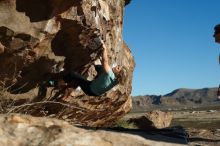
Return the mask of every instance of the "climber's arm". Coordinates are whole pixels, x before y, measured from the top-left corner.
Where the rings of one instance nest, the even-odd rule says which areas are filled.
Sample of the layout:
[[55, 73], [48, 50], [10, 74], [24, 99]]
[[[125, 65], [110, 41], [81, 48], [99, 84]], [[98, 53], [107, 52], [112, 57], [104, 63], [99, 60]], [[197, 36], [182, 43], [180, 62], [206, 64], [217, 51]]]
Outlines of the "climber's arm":
[[111, 69], [111, 67], [109, 65], [108, 58], [107, 49], [103, 41], [102, 40], [102, 45], [103, 49], [102, 54], [102, 61], [101, 61], [103, 68], [105, 72], [109, 72]]

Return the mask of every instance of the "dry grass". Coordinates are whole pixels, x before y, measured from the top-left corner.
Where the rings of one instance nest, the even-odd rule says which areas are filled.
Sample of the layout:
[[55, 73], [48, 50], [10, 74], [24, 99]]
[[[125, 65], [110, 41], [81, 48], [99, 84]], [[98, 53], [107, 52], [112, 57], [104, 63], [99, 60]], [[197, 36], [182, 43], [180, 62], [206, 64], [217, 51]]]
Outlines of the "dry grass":
[[112, 125], [112, 127], [117, 128], [133, 129], [137, 129], [137, 126], [134, 125], [136, 124], [128, 122], [126, 119], [122, 118], [118, 120]]
[[5, 88], [7, 87], [0, 86], [0, 113], [3, 114], [17, 113], [24, 114], [28, 114], [36, 116], [42, 116], [40, 117], [47, 116], [62, 119], [62, 117], [66, 117], [68, 118], [67, 114], [68, 112], [66, 111], [79, 111], [84, 112], [88, 109], [85, 109], [69, 103], [65, 103], [61, 101], [57, 101], [57, 100], [46, 96], [51, 95], [51, 94], [52, 93], [48, 94], [43, 98], [39, 100], [41, 101], [34, 101], [34, 99], [38, 96], [37, 94], [38, 90], [37, 88], [29, 93], [22, 94], [18, 95], [11, 94], [6, 90], [11, 87]]

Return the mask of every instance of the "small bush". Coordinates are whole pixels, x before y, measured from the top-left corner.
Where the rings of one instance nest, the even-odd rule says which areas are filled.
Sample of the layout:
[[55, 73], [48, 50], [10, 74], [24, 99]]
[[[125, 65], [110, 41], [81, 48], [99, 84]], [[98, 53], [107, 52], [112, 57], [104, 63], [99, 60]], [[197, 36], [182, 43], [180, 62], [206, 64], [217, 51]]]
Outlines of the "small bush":
[[127, 120], [122, 118], [123, 119], [120, 119], [113, 124], [113, 127], [118, 128], [124, 128], [129, 129], [133, 129], [137, 128], [133, 123], [129, 123]]

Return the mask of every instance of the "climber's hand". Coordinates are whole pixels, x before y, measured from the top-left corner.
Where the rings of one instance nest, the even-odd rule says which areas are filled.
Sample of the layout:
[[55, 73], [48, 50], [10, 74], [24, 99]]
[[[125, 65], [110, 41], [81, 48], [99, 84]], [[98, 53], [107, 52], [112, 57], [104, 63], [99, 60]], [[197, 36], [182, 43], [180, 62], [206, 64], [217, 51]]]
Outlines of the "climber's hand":
[[101, 40], [102, 47], [103, 51], [107, 49], [107, 48], [103, 40]]
[[100, 40], [101, 44], [104, 45], [105, 44], [103, 40], [101, 38]]

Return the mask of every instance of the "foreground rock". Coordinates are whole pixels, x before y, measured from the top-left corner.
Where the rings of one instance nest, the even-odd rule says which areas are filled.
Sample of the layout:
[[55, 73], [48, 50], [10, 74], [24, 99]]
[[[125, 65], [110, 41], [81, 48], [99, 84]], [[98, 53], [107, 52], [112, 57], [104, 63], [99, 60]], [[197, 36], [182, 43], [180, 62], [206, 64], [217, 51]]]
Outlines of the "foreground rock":
[[[125, 3], [128, 4], [131, 0], [111, 0], [107, 1], [101, 0], [29, 0], [1, 0], [0, 5], [0, 87], [4, 92], [8, 90], [7, 96], [1, 96], [1, 102], [4, 107], [13, 107], [12, 102], [17, 106], [28, 103], [28, 106], [16, 107], [12, 110], [7, 108], [1, 111], [10, 112], [16, 112], [40, 116], [49, 116], [54, 115], [58, 118], [62, 118], [69, 119], [73, 122], [93, 126], [102, 126], [110, 124], [128, 112], [131, 108], [131, 83], [134, 66], [134, 61], [130, 50], [123, 40], [122, 35], [123, 14]], [[41, 83], [49, 78], [46, 74], [56, 72], [64, 68], [65, 71], [75, 71], [83, 75], [89, 79], [93, 79], [96, 74], [94, 67], [95, 62], [99, 59], [101, 51], [93, 39], [100, 35], [106, 43], [109, 53], [109, 60], [111, 64], [115, 63], [119, 65], [123, 65], [128, 68], [127, 77], [127, 82], [123, 85], [119, 85], [106, 94], [100, 97], [89, 97], [81, 93], [73, 91], [71, 105], [58, 103], [46, 102], [44, 101], [55, 101], [63, 95], [63, 90], [53, 90], [50, 92], [41, 86]]]
[[[216, 146], [220, 145], [220, 129], [199, 129], [191, 128], [187, 128], [187, 131], [189, 135], [189, 145], [192, 146], [199, 145], [212, 146]], [[205, 126], [204, 128], [206, 128]]]
[[[21, 146], [26, 145], [39, 146], [37, 145], [46, 146], [79, 146], [79, 145], [86, 146], [119, 146], [117, 145], [124, 146], [181, 146], [185, 144], [178, 144], [178, 139], [173, 138], [155, 134], [152, 137], [152, 134], [148, 135], [142, 132], [137, 132], [133, 134], [126, 133], [119, 133], [111, 131], [86, 129], [79, 128], [72, 126], [66, 122], [54, 119], [44, 118], [35, 118], [30, 116], [26, 116], [16, 115], [10, 114], [12, 115], [0, 115], [0, 146]], [[170, 141], [171, 142], [165, 142]]]
[[145, 113], [145, 115], [140, 117], [132, 118], [129, 120], [130, 123], [134, 123], [138, 128], [146, 130], [153, 129], [157, 129], [166, 128], [170, 126], [172, 119], [173, 116], [172, 115], [170, 112], [154, 111], [150, 112]]

